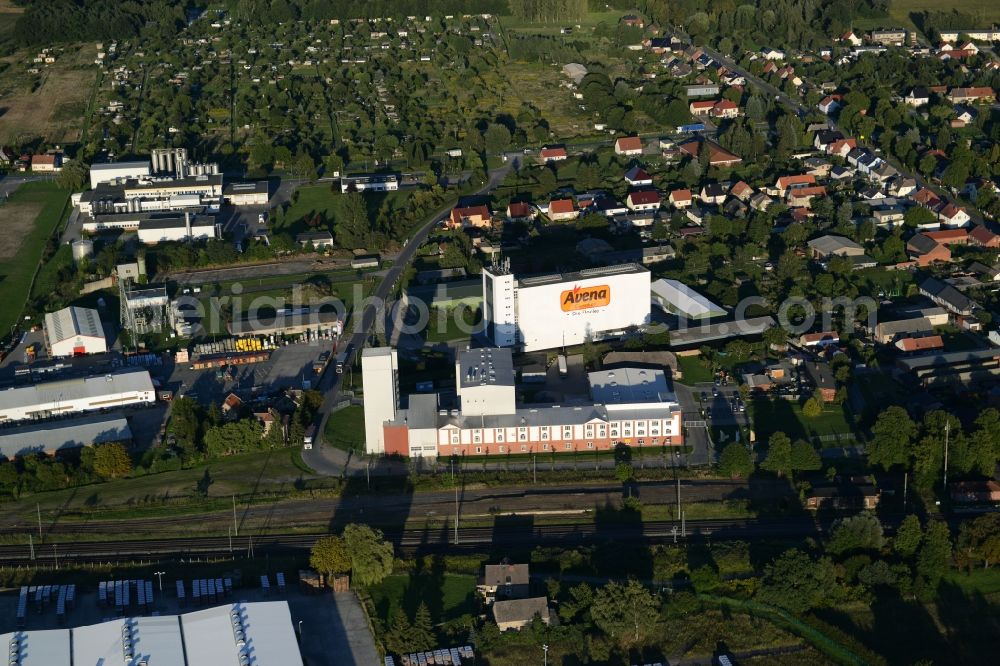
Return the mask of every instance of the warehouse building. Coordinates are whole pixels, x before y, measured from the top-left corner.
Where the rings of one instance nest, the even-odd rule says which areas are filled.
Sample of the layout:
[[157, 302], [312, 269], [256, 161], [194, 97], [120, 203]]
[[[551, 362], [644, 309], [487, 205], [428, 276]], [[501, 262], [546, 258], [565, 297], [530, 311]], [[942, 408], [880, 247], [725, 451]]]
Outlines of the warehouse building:
[[638, 264], [631, 263], [560, 274], [552, 274], [518, 278], [510, 271], [509, 264], [491, 266], [482, 270], [484, 329], [491, 342], [500, 347], [515, 347], [523, 351], [543, 350], [581, 344], [586, 341], [617, 337], [650, 323], [650, 272]]
[[671, 279], [660, 279], [652, 283], [651, 287], [652, 299], [662, 310], [686, 319], [705, 319], [726, 315], [726, 309], [712, 302], [702, 295], [681, 282]]
[[[682, 411], [663, 370], [646, 368], [617, 368], [588, 374], [592, 403], [560, 405], [547, 404], [518, 406], [511, 352], [509, 348], [472, 349], [459, 352], [455, 363], [459, 409], [441, 410], [437, 393], [410, 394], [407, 409], [396, 409], [395, 392], [398, 381], [395, 365], [381, 360], [394, 357], [395, 352], [388, 348], [367, 350], [363, 360], [366, 386], [380, 386], [380, 390], [365, 393], [366, 428], [369, 453], [395, 454], [412, 457], [425, 456], [472, 455], [610, 450], [620, 444], [632, 446], [679, 446], [683, 444]], [[381, 438], [374, 432], [381, 428]]]
[[167, 197], [185, 194], [196, 194], [206, 198], [220, 199], [223, 194], [223, 174], [204, 174], [195, 176], [189, 176], [181, 178], [149, 178], [124, 181], [124, 193], [127, 198], [146, 198]]
[[123, 617], [96, 624], [73, 628], [0, 634], [0, 641], [9, 648], [9, 663], [21, 666], [68, 666], [121, 664], [135, 666], [142, 664], [180, 666], [259, 665], [303, 666], [302, 659], [288, 604], [284, 601], [240, 602], [177, 615]]
[[261, 181], [245, 183], [230, 183], [225, 185], [223, 189], [223, 198], [225, 202], [231, 205], [238, 206], [267, 205], [269, 198], [269, 185], [267, 181]]
[[95, 164], [90, 167], [90, 179], [91, 189], [96, 189], [101, 183], [112, 183], [128, 179], [137, 179], [150, 176], [150, 161], [115, 162], [103, 164]]
[[44, 337], [49, 356], [58, 358], [107, 352], [108, 348], [104, 330], [97, 310], [79, 307], [68, 307], [61, 310], [46, 314], [44, 320]]
[[42, 453], [52, 455], [58, 452], [111, 442], [131, 443], [133, 434], [125, 417], [110, 415], [96, 415], [78, 418], [39, 423], [17, 427], [0, 429], [0, 456], [10, 459], [27, 455]]
[[206, 215], [193, 215], [189, 213], [152, 216], [140, 222], [138, 229], [138, 238], [140, 242], [148, 245], [162, 242], [193, 241], [209, 240], [217, 237], [215, 217]]
[[9, 423], [82, 413], [132, 405], [150, 405], [155, 403], [156, 396], [150, 375], [146, 369], [131, 369], [107, 375], [43, 383], [0, 391], [0, 423]]

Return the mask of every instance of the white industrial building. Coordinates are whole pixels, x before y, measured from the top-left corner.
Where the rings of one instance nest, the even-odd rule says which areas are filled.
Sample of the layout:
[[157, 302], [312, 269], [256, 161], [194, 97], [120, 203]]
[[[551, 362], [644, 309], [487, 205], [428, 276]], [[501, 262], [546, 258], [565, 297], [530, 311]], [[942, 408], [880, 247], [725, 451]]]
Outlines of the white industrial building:
[[395, 191], [399, 189], [399, 180], [397, 175], [393, 174], [361, 174], [363, 175], [346, 176], [340, 179], [341, 193], [355, 192], [372, 191], [378, 192], [385, 191]]
[[44, 318], [44, 334], [47, 349], [50, 357], [66, 357], [107, 352], [108, 348], [104, 330], [97, 310], [79, 307], [68, 307], [61, 310], [46, 314]]
[[144, 369], [132, 369], [106, 375], [41, 383], [33, 385], [6, 389], [0, 392], [0, 423], [34, 420], [133, 405], [152, 405], [156, 399], [155, 389], [148, 371]]
[[618, 337], [650, 322], [650, 272], [638, 264], [631, 263], [562, 274], [553, 274], [518, 278], [505, 266], [494, 265], [483, 270], [484, 329], [491, 342], [500, 347], [516, 347], [524, 351], [544, 350], [580, 344], [586, 341]]
[[[610, 450], [621, 444], [632, 446], [678, 446], [683, 445], [682, 410], [661, 368], [620, 368], [588, 374], [592, 403], [517, 405], [515, 373], [510, 348], [487, 348], [459, 351], [456, 362], [459, 409], [441, 410], [437, 393], [411, 394], [406, 408], [397, 410], [393, 392], [381, 388], [396, 381], [396, 372], [383, 362], [366, 367], [365, 413], [368, 453], [393, 454], [411, 457], [489, 455]], [[386, 348], [372, 350], [371, 358], [380, 358], [396, 352]], [[380, 388], [373, 395], [368, 387], [373, 379]], [[380, 449], [372, 449], [376, 440]]]
[[178, 215], [152, 217], [141, 222], [138, 228], [138, 239], [145, 244], [155, 244], [161, 242], [202, 240], [216, 239], [216, 229], [215, 218], [212, 216], [184, 214]]
[[90, 167], [90, 184], [92, 189], [96, 189], [101, 183], [112, 183], [127, 179], [136, 179], [150, 176], [150, 161], [115, 162], [103, 164], [95, 164]]
[[230, 205], [237, 206], [266, 205], [269, 199], [269, 185], [267, 181], [232, 183], [226, 184], [223, 189], [223, 200]]
[[93, 415], [77, 418], [35, 423], [23, 426], [0, 429], [0, 456], [10, 459], [31, 454], [45, 453], [51, 455], [59, 451], [74, 449], [111, 442], [130, 442], [133, 434], [125, 417], [110, 415]]
[[210, 197], [204, 198], [198, 194], [179, 194], [162, 197], [126, 197], [124, 185], [100, 184], [94, 189], [80, 194], [75, 203], [83, 214], [94, 216], [110, 214], [121, 214], [125, 213], [195, 209], [218, 207], [218, 200]]
[[114, 665], [137, 666], [141, 664], [175, 666], [302, 666], [302, 659], [288, 604], [284, 601], [242, 602], [176, 615], [146, 616], [118, 618], [101, 623], [73, 628], [39, 631], [31, 630], [0, 634], [0, 641], [8, 647], [9, 663], [19, 666], [75, 666]]
[[651, 288], [652, 299], [663, 311], [688, 319], [704, 319], [726, 315], [726, 310], [681, 282], [671, 279], [659, 279], [652, 283]]
[[368, 453], [384, 454], [385, 448], [383, 426], [385, 422], [394, 418], [398, 401], [398, 356], [396, 350], [386, 347], [379, 348], [365, 348], [362, 353], [362, 375], [365, 388], [365, 402], [364, 407], [365, 419], [366, 449]]

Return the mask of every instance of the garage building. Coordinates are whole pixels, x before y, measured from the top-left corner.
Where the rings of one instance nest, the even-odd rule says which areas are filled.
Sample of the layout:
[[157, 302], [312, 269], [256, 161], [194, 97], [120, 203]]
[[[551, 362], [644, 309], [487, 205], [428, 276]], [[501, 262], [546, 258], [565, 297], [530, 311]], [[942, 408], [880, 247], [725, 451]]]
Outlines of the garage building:
[[104, 330], [97, 310], [79, 307], [69, 307], [45, 315], [44, 330], [46, 346], [51, 357], [66, 357], [107, 352], [108, 348]]

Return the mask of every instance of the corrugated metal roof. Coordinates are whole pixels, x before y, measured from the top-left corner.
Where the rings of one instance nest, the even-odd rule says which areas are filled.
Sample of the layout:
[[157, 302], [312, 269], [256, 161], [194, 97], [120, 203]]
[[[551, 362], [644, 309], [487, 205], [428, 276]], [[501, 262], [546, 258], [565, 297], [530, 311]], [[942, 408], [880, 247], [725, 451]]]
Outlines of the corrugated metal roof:
[[45, 328], [50, 344], [81, 337], [92, 337], [104, 340], [105, 335], [97, 310], [73, 306], [45, 315]]

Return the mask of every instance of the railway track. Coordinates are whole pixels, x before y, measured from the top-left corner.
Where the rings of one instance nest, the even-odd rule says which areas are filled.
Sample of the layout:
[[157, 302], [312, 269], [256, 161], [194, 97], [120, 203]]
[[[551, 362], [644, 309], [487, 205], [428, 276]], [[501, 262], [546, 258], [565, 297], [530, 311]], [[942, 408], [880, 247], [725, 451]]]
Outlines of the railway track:
[[[695, 520], [687, 521], [682, 535], [682, 524], [677, 521], [659, 521], [633, 524], [509, 525], [487, 527], [459, 528], [456, 543], [454, 529], [387, 531], [386, 536], [398, 549], [409, 552], [430, 552], [461, 549], [479, 549], [497, 546], [568, 546], [608, 542], [629, 543], [663, 543], [686, 540], [751, 540], [765, 538], [799, 538], [818, 535], [825, 529], [811, 517], [783, 518]], [[55, 564], [106, 562], [143, 560], [155, 561], [197, 558], [301, 553], [309, 549], [322, 534], [270, 534], [233, 537], [208, 537], [92, 542], [65, 542], [36, 544], [32, 547], [24, 544], [0, 546], [0, 565]]]

